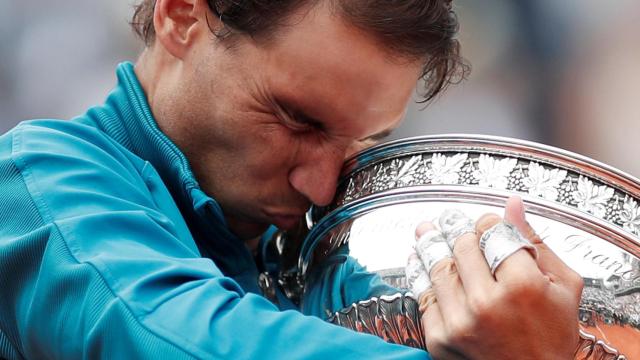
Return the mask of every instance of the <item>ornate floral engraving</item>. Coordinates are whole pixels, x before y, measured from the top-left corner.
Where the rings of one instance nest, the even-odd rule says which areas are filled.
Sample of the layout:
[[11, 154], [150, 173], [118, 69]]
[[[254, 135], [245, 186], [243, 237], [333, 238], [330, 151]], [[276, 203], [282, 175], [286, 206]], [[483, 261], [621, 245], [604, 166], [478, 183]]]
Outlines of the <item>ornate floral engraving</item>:
[[640, 235], [640, 206], [638, 200], [618, 190], [568, 170], [537, 162], [492, 154], [491, 155], [471, 152], [466, 153], [426, 152], [421, 154], [404, 156], [379, 162], [360, 169], [348, 177], [338, 190], [334, 205], [326, 210], [330, 210], [371, 194], [393, 189], [419, 185], [475, 185], [528, 194], [564, 204], [589, 213], [618, 226], [635, 235]]
[[460, 177], [459, 182], [460, 184], [464, 184], [471, 185], [478, 184], [478, 180], [473, 175], [476, 170], [475, 169], [474, 163], [474, 159], [469, 159], [466, 166], [463, 166], [463, 167], [460, 172]]
[[354, 178], [350, 178], [348, 184], [347, 188], [344, 195], [344, 202], [348, 202], [352, 200], [356, 192], [356, 182]]
[[480, 154], [478, 161], [478, 169], [473, 172], [473, 176], [478, 182], [479, 186], [486, 187], [491, 187], [499, 189], [507, 189], [509, 182], [509, 177], [517, 163], [517, 159], [511, 158], [498, 159], [485, 154]]
[[573, 177], [567, 176], [565, 181], [559, 186], [558, 191], [558, 201], [563, 204], [567, 205], [572, 206], [574, 201], [572, 195], [575, 184]]
[[407, 160], [400, 169], [393, 180], [393, 184], [406, 185], [411, 185], [415, 183], [420, 167], [420, 163], [423, 157], [419, 156], [414, 156]]
[[467, 160], [468, 154], [464, 153], [459, 153], [449, 157], [439, 153], [435, 153], [431, 159], [431, 168], [427, 173], [432, 184], [459, 184], [459, 173], [466, 160]]
[[628, 231], [637, 235], [640, 235], [640, 208], [635, 200], [629, 196], [625, 196], [622, 206], [622, 208], [619, 213], [619, 218], [621, 222], [624, 229]]
[[573, 199], [577, 205], [578, 209], [591, 213], [598, 217], [603, 218], [606, 212], [606, 208], [607, 202], [614, 196], [614, 189], [606, 186], [600, 186], [596, 185], [590, 180], [584, 176], [580, 176], [577, 183], [577, 189], [572, 194]]
[[525, 174], [525, 170], [522, 164], [519, 164], [511, 174], [509, 180], [508, 189], [513, 191], [522, 192], [526, 192], [526, 186], [524, 182]]
[[523, 179], [523, 185], [528, 189], [528, 193], [534, 196], [538, 196], [552, 201], [558, 199], [560, 185], [565, 179], [568, 171], [559, 169], [546, 169], [538, 163], [530, 162], [528, 169], [528, 176]]

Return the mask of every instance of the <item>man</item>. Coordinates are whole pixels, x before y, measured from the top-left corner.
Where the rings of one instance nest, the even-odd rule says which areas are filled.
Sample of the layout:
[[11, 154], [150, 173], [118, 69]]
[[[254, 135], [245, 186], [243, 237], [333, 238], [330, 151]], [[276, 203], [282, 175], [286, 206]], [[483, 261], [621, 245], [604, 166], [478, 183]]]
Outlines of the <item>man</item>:
[[[381, 139], [400, 123], [418, 77], [427, 78], [426, 99], [438, 93], [458, 67], [456, 25], [449, 1], [247, 1], [159, 0], [142, 2], [133, 21], [148, 44], [135, 66], [125, 62], [117, 69], [118, 84], [105, 103], [70, 121], [44, 120], [25, 122], [0, 138], [0, 180], [4, 199], [0, 207], [0, 352], [2, 358], [382, 358], [426, 358], [426, 353], [330, 325], [318, 318], [304, 315], [279, 292], [279, 308], [262, 296], [256, 279], [271, 266], [260, 236], [271, 223], [283, 229], [293, 228], [309, 205], [330, 203], [343, 159]], [[439, 304], [428, 308], [423, 319], [430, 351], [438, 358], [568, 358], [577, 338], [575, 317], [580, 285], [574, 274], [562, 266], [563, 273], [548, 273], [548, 256], [537, 263], [529, 255], [520, 253], [510, 257], [493, 279], [466, 269], [458, 276], [452, 259], [442, 261], [430, 272]], [[333, 276], [322, 296], [333, 296], [331, 308], [322, 308], [323, 299], [311, 299], [301, 310], [316, 315], [389, 290], [350, 259]], [[517, 204], [509, 206], [508, 217], [524, 231], [528, 230]], [[527, 282], [502, 281], [503, 275], [526, 275]], [[468, 242], [467, 251], [477, 256], [477, 237]], [[455, 317], [444, 304], [459, 304]], [[456, 293], [457, 302], [448, 301], [447, 289]]]

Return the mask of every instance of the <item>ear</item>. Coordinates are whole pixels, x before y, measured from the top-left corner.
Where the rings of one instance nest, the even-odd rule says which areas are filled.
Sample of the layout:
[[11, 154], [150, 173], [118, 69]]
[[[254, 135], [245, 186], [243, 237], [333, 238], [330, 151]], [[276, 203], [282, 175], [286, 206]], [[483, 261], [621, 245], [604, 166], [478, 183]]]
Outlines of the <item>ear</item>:
[[169, 53], [178, 58], [182, 59], [187, 54], [189, 49], [202, 34], [204, 29], [208, 29], [207, 23], [209, 10], [206, 1], [198, 0], [157, 0], [155, 6], [153, 19], [156, 39]]

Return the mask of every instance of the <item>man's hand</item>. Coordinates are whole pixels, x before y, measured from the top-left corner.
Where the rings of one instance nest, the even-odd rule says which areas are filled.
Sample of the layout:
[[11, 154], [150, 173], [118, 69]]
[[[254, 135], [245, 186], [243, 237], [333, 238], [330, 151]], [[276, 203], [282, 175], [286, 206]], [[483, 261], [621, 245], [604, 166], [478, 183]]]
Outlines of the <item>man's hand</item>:
[[[446, 239], [453, 247], [453, 257], [444, 257], [431, 267], [427, 266], [432, 288], [426, 291], [421, 300], [423, 311], [422, 319], [428, 350], [435, 359], [572, 359], [578, 342], [578, 309], [583, 283], [582, 278], [559, 259], [541, 240], [525, 219], [523, 205], [520, 198], [515, 197], [508, 200], [504, 219], [494, 214], [485, 214], [475, 224], [475, 233], [468, 231], [453, 239]], [[510, 255], [497, 266], [494, 276], [479, 245], [482, 234], [501, 220], [513, 225], [537, 248], [537, 259], [533, 256], [535, 252], [523, 248]], [[431, 223], [422, 223], [416, 231], [417, 238], [437, 228]]]

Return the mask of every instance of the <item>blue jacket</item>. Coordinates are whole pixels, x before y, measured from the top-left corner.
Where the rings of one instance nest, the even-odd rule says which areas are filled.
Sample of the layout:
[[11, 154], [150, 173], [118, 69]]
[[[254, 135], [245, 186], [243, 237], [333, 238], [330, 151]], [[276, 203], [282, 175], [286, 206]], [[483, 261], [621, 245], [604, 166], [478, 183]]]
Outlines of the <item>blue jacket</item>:
[[255, 261], [242, 242], [227, 230], [219, 205], [200, 189], [183, 154], [157, 127], [130, 62], [117, 67], [118, 85], [103, 104], [70, 121], [40, 120], [23, 122], [0, 139], [0, 358], [91, 358], [123, 358], [332, 359], [427, 359], [426, 352], [387, 343], [378, 338], [331, 325], [318, 317], [389, 289], [351, 260], [338, 265], [311, 291], [301, 311], [284, 302], [280, 309], [261, 295], [256, 282], [258, 271]]

